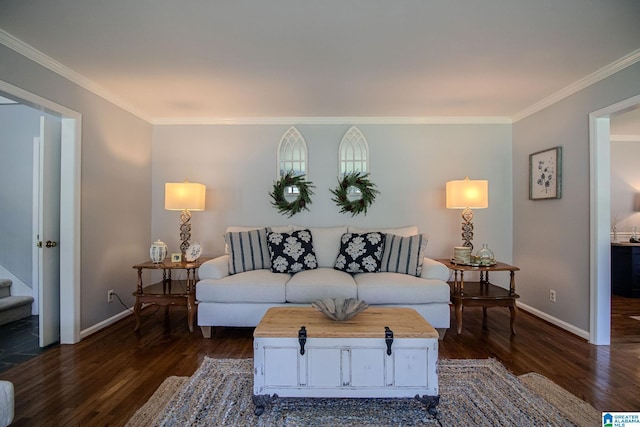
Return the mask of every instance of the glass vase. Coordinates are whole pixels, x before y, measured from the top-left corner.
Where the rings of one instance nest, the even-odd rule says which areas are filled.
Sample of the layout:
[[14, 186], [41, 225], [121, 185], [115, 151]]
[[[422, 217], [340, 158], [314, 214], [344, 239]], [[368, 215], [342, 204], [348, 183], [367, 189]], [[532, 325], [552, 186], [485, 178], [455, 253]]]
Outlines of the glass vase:
[[493, 251], [489, 249], [488, 244], [484, 243], [481, 249], [477, 251], [476, 256], [476, 260], [477, 258], [479, 264], [486, 266], [495, 264], [495, 257]]

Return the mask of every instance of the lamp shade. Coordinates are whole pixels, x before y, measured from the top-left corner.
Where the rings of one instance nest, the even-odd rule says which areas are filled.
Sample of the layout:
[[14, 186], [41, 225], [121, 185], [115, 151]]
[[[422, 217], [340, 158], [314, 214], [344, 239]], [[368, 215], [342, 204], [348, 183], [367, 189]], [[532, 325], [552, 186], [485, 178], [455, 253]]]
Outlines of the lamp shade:
[[181, 210], [203, 211], [205, 206], [205, 197], [206, 187], [204, 184], [184, 182], [182, 183], [165, 183], [165, 210]]
[[470, 180], [468, 177], [463, 180], [455, 180], [446, 182], [446, 208], [451, 209], [463, 209], [468, 208], [473, 209], [488, 208], [488, 180]]

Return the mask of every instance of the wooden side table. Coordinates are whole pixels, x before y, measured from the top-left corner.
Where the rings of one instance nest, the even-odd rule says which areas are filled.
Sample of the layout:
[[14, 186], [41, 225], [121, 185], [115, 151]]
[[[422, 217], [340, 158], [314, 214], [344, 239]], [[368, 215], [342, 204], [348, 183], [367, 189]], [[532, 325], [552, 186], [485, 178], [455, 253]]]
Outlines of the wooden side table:
[[[462, 326], [463, 307], [483, 307], [483, 320], [486, 321], [487, 307], [508, 307], [510, 311], [510, 325], [512, 334], [516, 334], [515, 321], [517, 312], [516, 299], [520, 297], [515, 292], [515, 273], [519, 268], [505, 263], [499, 262], [492, 266], [486, 267], [478, 267], [456, 264], [448, 259], [437, 260], [444, 264], [450, 269], [454, 271], [454, 281], [450, 283], [451, 289], [451, 297], [455, 307], [455, 313], [457, 324], [457, 333], [461, 334]], [[489, 283], [489, 272], [509, 271], [510, 275], [510, 285], [508, 290]], [[480, 272], [480, 282], [464, 282], [464, 272]]]
[[[141, 322], [140, 313], [143, 303], [160, 305], [165, 307], [165, 316], [168, 316], [168, 309], [170, 305], [187, 306], [188, 327], [191, 333], [194, 329], [194, 324], [196, 307], [195, 302], [195, 284], [197, 280], [197, 270], [199, 266], [211, 258], [200, 258], [194, 262], [184, 262], [174, 263], [167, 259], [160, 263], [154, 263], [149, 261], [134, 265], [133, 268], [138, 270], [137, 289], [133, 294], [136, 298], [134, 309], [136, 321], [135, 331], [139, 330]], [[163, 278], [161, 282], [155, 283], [145, 287], [142, 280], [142, 273], [144, 269], [157, 270], [162, 270], [163, 274]], [[186, 270], [186, 280], [172, 280], [172, 270]]]

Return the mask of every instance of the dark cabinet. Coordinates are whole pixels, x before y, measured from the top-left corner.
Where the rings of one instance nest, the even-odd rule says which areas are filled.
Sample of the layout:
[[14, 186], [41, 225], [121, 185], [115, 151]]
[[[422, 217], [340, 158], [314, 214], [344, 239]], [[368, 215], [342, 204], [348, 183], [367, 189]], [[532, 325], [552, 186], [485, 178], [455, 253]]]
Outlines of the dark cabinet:
[[626, 297], [640, 298], [640, 244], [613, 243], [611, 246], [611, 286], [613, 294]]

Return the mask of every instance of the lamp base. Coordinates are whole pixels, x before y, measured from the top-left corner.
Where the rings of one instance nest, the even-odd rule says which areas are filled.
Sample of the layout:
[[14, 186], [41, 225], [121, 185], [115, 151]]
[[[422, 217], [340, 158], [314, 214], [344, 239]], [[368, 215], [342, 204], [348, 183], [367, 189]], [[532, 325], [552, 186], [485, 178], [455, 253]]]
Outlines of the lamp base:
[[189, 241], [191, 237], [191, 223], [190, 225], [191, 214], [189, 210], [186, 209], [181, 212], [180, 219], [181, 219], [180, 232], [180, 238], [181, 242], [180, 246], [183, 262], [186, 258], [186, 252], [190, 245]]
[[462, 218], [463, 220], [461, 228], [462, 230], [462, 236], [463, 246], [470, 247], [473, 251], [473, 246], [472, 242], [473, 238], [473, 229], [474, 229], [472, 221], [473, 217], [473, 212], [470, 208], [465, 208], [462, 213]]

